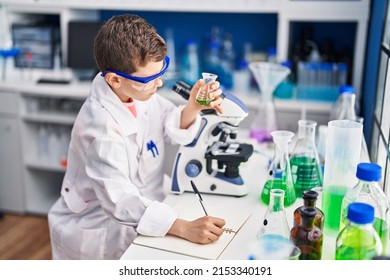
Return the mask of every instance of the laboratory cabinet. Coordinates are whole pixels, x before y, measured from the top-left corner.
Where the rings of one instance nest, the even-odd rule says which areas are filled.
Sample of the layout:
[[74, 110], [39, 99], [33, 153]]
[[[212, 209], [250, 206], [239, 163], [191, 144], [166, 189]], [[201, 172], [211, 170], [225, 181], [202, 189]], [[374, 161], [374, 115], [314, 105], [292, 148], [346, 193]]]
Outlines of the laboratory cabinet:
[[19, 105], [18, 96], [13, 93], [5, 92], [0, 91], [0, 164], [0, 210], [21, 213], [25, 212], [25, 200], [22, 176], [22, 160], [20, 137], [20, 124], [18, 111]]
[[67, 163], [66, 159], [72, 126], [88, 92], [89, 86], [77, 85], [73, 87], [39, 86], [29, 83], [20, 84], [14, 83], [2, 83], [0, 87], [0, 139], [2, 144], [0, 148], [0, 209], [7, 212], [31, 213], [35, 214], [46, 215], [48, 211], [60, 194], [60, 190]]
[[67, 163], [67, 151], [70, 139], [71, 130], [79, 110], [84, 100], [84, 95], [73, 97], [63, 95], [51, 95], [49, 91], [45, 90], [39, 92], [33, 92], [23, 91], [20, 93], [21, 99], [21, 108], [20, 112], [21, 120], [21, 131], [23, 158], [23, 166], [25, 183], [24, 183], [26, 199], [26, 211], [30, 213], [42, 214], [46, 214], [55, 201], [59, 196], [62, 182]]

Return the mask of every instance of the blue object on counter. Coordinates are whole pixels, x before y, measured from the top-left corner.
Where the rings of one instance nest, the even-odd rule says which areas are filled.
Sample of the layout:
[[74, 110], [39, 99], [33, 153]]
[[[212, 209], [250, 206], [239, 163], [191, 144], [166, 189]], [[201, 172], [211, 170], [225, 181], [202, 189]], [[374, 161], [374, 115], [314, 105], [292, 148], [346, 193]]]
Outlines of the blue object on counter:
[[19, 55], [20, 51], [21, 50], [17, 48], [13, 48], [11, 49], [0, 49], [0, 56], [4, 57], [5, 58], [11, 57], [15, 57]]
[[15, 57], [19, 55], [20, 51], [20, 49], [16, 48], [13, 48], [9, 49], [0, 49], [0, 56], [3, 57], [2, 77], [3, 82], [4, 81], [6, 77], [6, 66], [7, 58], [11, 57]]

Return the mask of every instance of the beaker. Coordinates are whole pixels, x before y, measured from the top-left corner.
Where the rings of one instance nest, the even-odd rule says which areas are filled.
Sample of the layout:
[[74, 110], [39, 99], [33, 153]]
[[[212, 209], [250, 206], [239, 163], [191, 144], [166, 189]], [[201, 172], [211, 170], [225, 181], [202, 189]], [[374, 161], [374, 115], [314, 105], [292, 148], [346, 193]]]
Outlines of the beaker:
[[290, 158], [291, 169], [294, 186], [297, 196], [301, 198], [303, 190], [309, 190], [315, 187], [322, 186], [323, 177], [319, 158], [315, 143], [315, 134], [317, 122], [310, 120], [298, 120], [298, 139], [292, 151]]
[[273, 189], [281, 189], [285, 192], [284, 201], [284, 206], [289, 206], [295, 202], [296, 196], [291, 173], [288, 151], [289, 150], [288, 146], [294, 134], [293, 132], [281, 130], [277, 130], [270, 133], [274, 142], [274, 156], [269, 168], [268, 177], [266, 182], [263, 188], [260, 198], [266, 205], [269, 205], [270, 199], [270, 191]]
[[210, 100], [209, 93], [212, 91], [211, 86], [214, 81], [216, 81], [216, 80], [218, 76], [214, 74], [210, 73], [203, 72], [202, 75], [202, 77], [204, 81], [204, 83], [200, 88], [196, 96], [196, 102], [201, 105], [205, 106], [209, 106], [209, 105], [212, 100], [211, 98]]
[[257, 113], [253, 119], [250, 133], [250, 137], [255, 139], [260, 142], [272, 141], [271, 132], [277, 129], [277, 125], [273, 100], [273, 93], [276, 87], [291, 73], [289, 68], [276, 63], [264, 62], [250, 62], [249, 67], [256, 81], [261, 93], [260, 105], [258, 108]]
[[344, 196], [348, 190], [357, 184], [356, 171], [360, 159], [362, 135], [362, 131], [363, 125], [357, 122], [349, 120], [335, 120], [328, 123], [328, 130], [326, 144], [326, 148], [324, 172], [324, 178], [322, 192], [322, 210], [326, 218], [324, 226], [325, 230], [335, 231], [338, 232], [340, 223], [341, 206]]

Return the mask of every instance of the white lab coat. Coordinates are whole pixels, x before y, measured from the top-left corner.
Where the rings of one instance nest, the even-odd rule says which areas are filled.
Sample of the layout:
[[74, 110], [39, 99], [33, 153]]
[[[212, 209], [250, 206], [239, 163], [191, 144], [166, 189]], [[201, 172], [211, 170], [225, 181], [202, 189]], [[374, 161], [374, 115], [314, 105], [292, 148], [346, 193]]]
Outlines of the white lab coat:
[[[136, 102], [137, 118], [135, 118], [129, 110], [112, 91], [101, 76], [97, 75], [93, 81], [90, 94], [81, 109], [74, 124], [68, 154], [68, 165], [61, 191], [61, 196], [50, 210], [48, 215], [52, 247], [53, 259], [119, 259], [138, 234], [152, 236], [164, 236], [170, 228], [177, 216], [172, 208], [161, 202], [164, 197], [163, 186], [164, 140], [180, 144], [188, 144], [195, 137], [200, 125], [200, 117], [187, 129], [179, 129], [182, 106], [177, 107], [171, 102], [156, 94], [144, 102]], [[155, 146], [148, 150], [151, 141], [155, 142]]]

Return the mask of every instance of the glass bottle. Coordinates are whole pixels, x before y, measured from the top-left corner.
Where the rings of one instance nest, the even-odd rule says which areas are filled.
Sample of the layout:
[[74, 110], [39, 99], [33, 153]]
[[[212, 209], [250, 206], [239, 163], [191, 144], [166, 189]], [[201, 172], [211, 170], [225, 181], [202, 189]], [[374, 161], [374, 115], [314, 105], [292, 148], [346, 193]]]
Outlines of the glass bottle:
[[356, 96], [354, 87], [349, 85], [343, 85], [339, 87], [339, 96], [334, 105], [332, 108], [330, 116], [330, 120], [341, 120], [345, 119], [354, 120], [356, 119], [355, 104]]
[[257, 236], [258, 239], [267, 236], [266, 238], [273, 239], [281, 239], [289, 240], [289, 235], [290, 231], [288, 223], [286, 217], [284, 206], [284, 200], [285, 192], [281, 189], [270, 189], [270, 202], [263, 220], [263, 224], [259, 230]]
[[389, 222], [388, 217], [390, 209], [389, 201], [378, 183], [382, 176], [382, 168], [378, 164], [372, 163], [359, 163], [357, 169], [356, 176], [359, 180], [358, 184], [347, 192], [342, 202], [342, 211], [340, 223], [340, 229], [342, 229], [348, 224], [347, 213], [348, 205], [354, 202], [360, 202], [368, 204], [374, 207], [374, 221], [373, 226], [381, 239], [383, 250], [382, 255], [385, 255], [389, 237]]
[[294, 134], [290, 131], [278, 130], [271, 133], [274, 143], [275, 149], [273, 161], [271, 162], [270, 166], [267, 180], [263, 188], [260, 198], [266, 205], [269, 205], [270, 197], [270, 191], [273, 189], [280, 189], [284, 190], [285, 194], [284, 201], [284, 206], [289, 206], [293, 204], [296, 200], [296, 196], [292, 179], [289, 159], [288, 152], [288, 146]]
[[314, 224], [322, 231], [323, 230], [324, 220], [324, 216], [323, 211], [316, 207], [316, 203], [318, 196], [318, 192], [317, 192], [313, 190], [305, 190], [302, 195], [303, 201], [304, 202], [303, 206], [296, 208], [293, 214], [294, 218], [294, 222], [293, 225], [295, 226], [300, 224], [301, 222], [301, 210], [305, 208], [310, 207], [315, 209], [316, 213], [314, 220]]
[[300, 209], [301, 223], [295, 226], [291, 229], [290, 236], [291, 241], [301, 250], [300, 260], [320, 260], [322, 253], [323, 235], [321, 230], [314, 224], [314, 220], [317, 212], [313, 207], [308, 207]]
[[216, 80], [218, 76], [214, 74], [210, 73], [203, 72], [202, 75], [204, 82], [204, 83], [200, 88], [196, 96], [196, 102], [201, 105], [206, 106], [208, 106], [212, 100], [212, 99], [209, 98], [209, 94], [212, 90], [211, 89], [211, 84]]
[[376, 256], [380, 255], [382, 251], [382, 246], [381, 241], [377, 233], [373, 227], [375, 207], [365, 203], [355, 202], [348, 205], [347, 218], [349, 220], [348, 225], [341, 230], [336, 240], [336, 251], [335, 260], [369, 260]]
[[298, 131], [298, 139], [292, 151], [290, 158], [291, 169], [294, 186], [297, 196], [301, 196], [303, 191], [311, 189], [315, 187], [322, 186], [323, 180], [321, 165], [315, 143], [315, 134], [317, 123], [311, 120], [299, 120], [298, 123], [299, 128]]
[[186, 50], [183, 56], [182, 61], [182, 65], [183, 79], [189, 84], [195, 84], [199, 77], [200, 72], [199, 70], [200, 66], [198, 54], [198, 44], [195, 40], [191, 39], [187, 42], [186, 46]]

